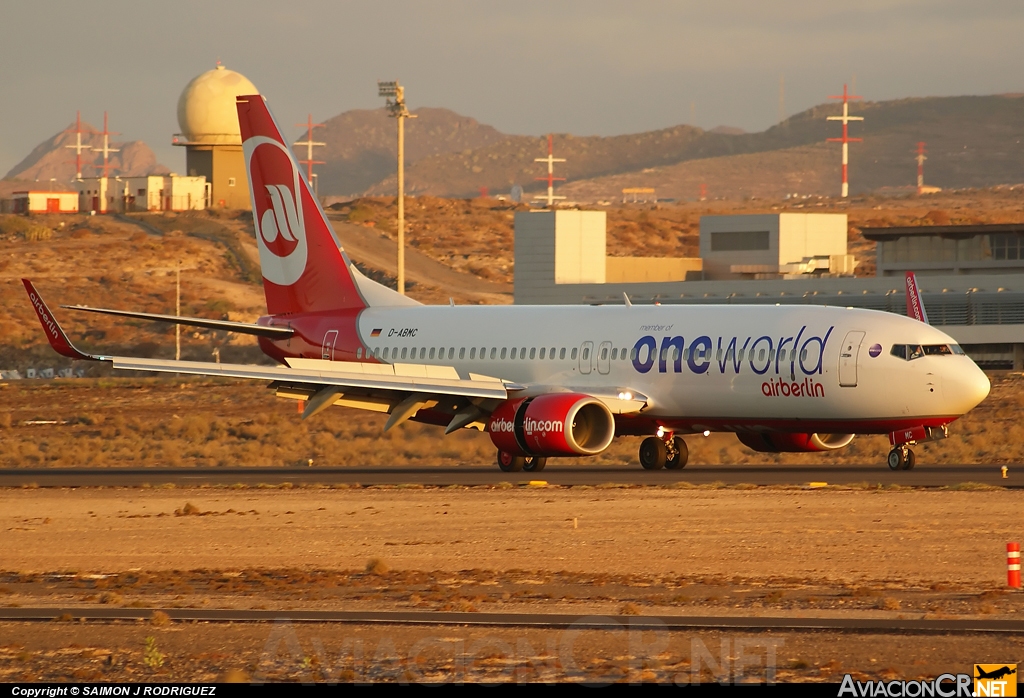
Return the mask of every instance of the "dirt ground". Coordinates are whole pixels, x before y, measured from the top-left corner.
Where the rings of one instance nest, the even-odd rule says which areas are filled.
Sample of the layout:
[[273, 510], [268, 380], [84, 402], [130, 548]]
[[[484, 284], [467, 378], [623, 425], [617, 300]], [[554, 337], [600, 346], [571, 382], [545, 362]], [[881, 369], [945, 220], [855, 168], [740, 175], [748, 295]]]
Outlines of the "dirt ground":
[[[0, 491], [0, 528], [3, 540], [0, 604], [11, 606], [86, 606], [526, 612], [617, 615], [765, 615], [1017, 619], [1024, 610], [1024, 595], [1005, 591], [1005, 542], [1020, 538], [1021, 492], [782, 490], [544, 488], [511, 486], [490, 488], [102, 489]], [[563, 680], [567, 679], [676, 681], [766, 678], [772, 670], [780, 680], [837, 680], [848, 670], [865, 677], [913, 677], [968, 670], [971, 662], [1024, 660], [1023, 636], [957, 636], [900, 634], [667, 632], [441, 627], [162, 623], [79, 623], [69, 616], [64, 623], [0, 623], [0, 679], [209, 680], [231, 676], [331, 680]]]

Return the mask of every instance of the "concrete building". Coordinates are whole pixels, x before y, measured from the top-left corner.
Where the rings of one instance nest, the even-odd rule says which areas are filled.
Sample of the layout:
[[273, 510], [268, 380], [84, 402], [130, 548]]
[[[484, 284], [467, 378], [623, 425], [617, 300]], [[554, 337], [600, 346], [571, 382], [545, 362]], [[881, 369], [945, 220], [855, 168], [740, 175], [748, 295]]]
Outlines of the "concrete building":
[[860, 231], [866, 239], [876, 242], [877, 276], [901, 276], [909, 269], [921, 275], [942, 274], [964, 275], [1024, 273], [1024, 224], [994, 224], [990, 225], [958, 225], [879, 228], [864, 228]]
[[27, 191], [13, 192], [11, 199], [11, 212], [23, 214], [56, 213], [78, 213], [78, 192], [73, 191], [29, 190]]
[[210, 185], [210, 206], [218, 208], [243, 209], [247, 210], [251, 207], [235, 99], [240, 95], [258, 94], [258, 90], [247, 78], [218, 64], [216, 68], [194, 78], [184, 89], [178, 101], [178, 120], [181, 133], [176, 134], [172, 143], [186, 148], [186, 172], [188, 176], [203, 176]]
[[705, 279], [754, 278], [799, 278], [806, 274], [848, 275], [853, 273], [854, 262], [852, 256], [847, 254], [847, 214], [801, 213], [778, 213], [780, 214], [703, 216], [700, 220], [700, 253]]
[[180, 176], [173, 174], [117, 178], [86, 178], [76, 181], [79, 191], [79, 207], [81, 211], [114, 212], [171, 211], [201, 210], [206, 208], [210, 194], [209, 187], [204, 177]]

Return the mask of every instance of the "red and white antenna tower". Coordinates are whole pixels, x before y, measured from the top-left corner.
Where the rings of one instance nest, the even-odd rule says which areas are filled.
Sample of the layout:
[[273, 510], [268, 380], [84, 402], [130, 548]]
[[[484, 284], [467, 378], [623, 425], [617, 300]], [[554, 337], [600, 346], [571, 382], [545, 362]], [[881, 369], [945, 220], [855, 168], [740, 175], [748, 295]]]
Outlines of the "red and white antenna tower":
[[76, 111], [76, 120], [74, 129], [67, 129], [63, 132], [76, 134], [76, 143], [73, 145], [66, 145], [65, 148], [75, 149], [76, 153], [75, 165], [76, 167], [76, 179], [81, 181], [83, 168], [82, 159], [82, 150], [91, 150], [91, 146], [82, 143], [82, 135], [95, 133], [91, 129], [83, 131], [80, 116], [80, 111]]
[[308, 115], [306, 124], [296, 124], [296, 126], [305, 126], [307, 129], [307, 136], [305, 141], [297, 141], [292, 145], [305, 146], [307, 150], [307, 156], [305, 160], [300, 160], [299, 163], [307, 165], [307, 182], [312, 190], [314, 187], [314, 177], [312, 169], [314, 164], [325, 164], [325, 161], [313, 160], [313, 148], [319, 146], [325, 146], [326, 143], [313, 141], [312, 133], [314, 128], [326, 126], [320, 123], [313, 123], [311, 114]]
[[828, 116], [827, 120], [841, 121], [843, 130], [841, 138], [828, 138], [827, 142], [842, 142], [842, 197], [847, 198], [849, 193], [848, 178], [848, 143], [853, 142], [862, 142], [861, 138], [849, 138], [848, 133], [848, 122], [853, 121], [863, 121], [863, 117], [848, 115], [848, 103], [850, 99], [862, 99], [862, 97], [848, 94], [847, 85], [843, 85], [843, 94], [839, 96], [829, 96], [829, 99], [842, 99], [843, 109], [843, 116]]
[[102, 147], [92, 149], [103, 154], [103, 165], [94, 165], [95, 168], [101, 171], [101, 176], [105, 178], [109, 176], [109, 171], [113, 166], [109, 161], [109, 154], [119, 152], [119, 149], [110, 148], [109, 136], [114, 135], [120, 135], [119, 132], [109, 132], [108, 127], [108, 115], [105, 110], [104, 115], [103, 130], [100, 134], [103, 138], [103, 143]]
[[926, 142], [918, 142], [916, 159], [918, 164], [917, 177], [917, 188], [918, 194], [921, 194], [924, 186], [923, 164], [926, 159]]
[[547, 163], [547, 176], [535, 178], [537, 181], [547, 181], [547, 191], [546, 195], [539, 195], [534, 197], [534, 199], [546, 199], [548, 207], [552, 207], [555, 199], [565, 199], [565, 196], [555, 196], [553, 193], [553, 185], [554, 181], [565, 181], [565, 178], [553, 176], [553, 164], [556, 162], [567, 162], [562, 158], [553, 158], [553, 137], [550, 133], [548, 136], [548, 154], [546, 158], [535, 158], [535, 162], [542, 162]]

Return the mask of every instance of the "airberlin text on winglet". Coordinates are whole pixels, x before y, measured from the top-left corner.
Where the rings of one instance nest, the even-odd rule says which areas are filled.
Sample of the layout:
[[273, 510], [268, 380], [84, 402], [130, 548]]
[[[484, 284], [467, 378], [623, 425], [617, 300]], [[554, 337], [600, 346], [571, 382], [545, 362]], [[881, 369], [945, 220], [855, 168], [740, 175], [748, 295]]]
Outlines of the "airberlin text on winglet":
[[[663, 336], [659, 350], [657, 339], [651, 335], [642, 336], [633, 346], [632, 365], [637, 372], [646, 374], [653, 369], [657, 360], [658, 373], [668, 373], [670, 363], [674, 372], [681, 373], [684, 360], [691, 373], [705, 374], [715, 365], [721, 375], [730, 372], [739, 374], [745, 363], [755, 375], [763, 375], [771, 371], [777, 375], [787, 374], [794, 377], [798, 369], [804, 376], [821, 375], [826, 344], [835, 326], [830, 326], [823, 335], [804, 336], [808, 326], [803, 326], [795, 337], [780, 337], [776, 339], [766, 335], [755, 338], [749, 336], [740, 343], [740, 337], [719, 337], [714, 341], [707, 335], [698, 336], [690, 344], [688, 351], [684, 351], [685, 341], [683, 336]], [[819, 384], [810, 384], [799, 392], [804, 395], [818, 397]], [[816, 350], [816, 356], [812, 356], [809, 349]], [[712, 358], [712, 349], [716, 349], [715, 358]]]

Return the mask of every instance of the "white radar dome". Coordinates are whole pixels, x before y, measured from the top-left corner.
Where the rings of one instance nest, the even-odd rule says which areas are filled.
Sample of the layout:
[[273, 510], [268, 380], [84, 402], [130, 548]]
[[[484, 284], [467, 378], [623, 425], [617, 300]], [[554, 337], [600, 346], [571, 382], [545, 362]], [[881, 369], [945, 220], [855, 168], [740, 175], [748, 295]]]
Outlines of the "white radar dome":
[[203, 73], [187, 84], [178, 101], [177, 113], [180, 130], [190, 143], [215, 145], [220, 144], [240, 144], [241, 140], [236, 107], [236, 96], [258, 94], [257, 88], [243, 75], [218, 64], [216, 68]]

